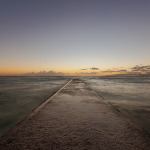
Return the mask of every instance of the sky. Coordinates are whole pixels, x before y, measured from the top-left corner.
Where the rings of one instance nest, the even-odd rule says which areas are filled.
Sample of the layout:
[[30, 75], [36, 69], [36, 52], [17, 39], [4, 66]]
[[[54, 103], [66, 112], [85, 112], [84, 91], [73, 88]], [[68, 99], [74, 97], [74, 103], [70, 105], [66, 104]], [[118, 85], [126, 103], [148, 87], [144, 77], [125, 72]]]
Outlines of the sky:
[[22, 74], [27, 75], [94, 75], [125, 74], [136, 74], [134, 73], [150, 74], [150, 0], [0, 0], [0, 75], [18, 75]]

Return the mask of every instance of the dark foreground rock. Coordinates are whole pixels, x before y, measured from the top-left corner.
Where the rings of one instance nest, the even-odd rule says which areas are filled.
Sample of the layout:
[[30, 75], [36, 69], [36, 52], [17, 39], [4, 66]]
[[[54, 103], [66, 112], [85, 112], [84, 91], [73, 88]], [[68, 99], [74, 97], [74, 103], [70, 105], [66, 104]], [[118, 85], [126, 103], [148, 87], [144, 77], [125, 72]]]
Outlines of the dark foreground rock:
[[150, 136], [144, 131], [136, 125], [122, 115], [106, 103], [102, 98], [97, 95], [85, 84], [81, 81], [77, 79], [73, 79], [65, 86], [58, 92], [39, 107], [28, 116], [22, 121], [0, 138], [0, 150], [150, 150]]

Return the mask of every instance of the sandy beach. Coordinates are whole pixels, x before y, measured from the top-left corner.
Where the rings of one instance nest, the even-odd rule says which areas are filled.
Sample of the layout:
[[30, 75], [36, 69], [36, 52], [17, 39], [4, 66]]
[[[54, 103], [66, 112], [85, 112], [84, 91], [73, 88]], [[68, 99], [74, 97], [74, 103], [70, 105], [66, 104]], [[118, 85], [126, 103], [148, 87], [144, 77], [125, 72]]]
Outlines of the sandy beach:
[[111, 150], [126, 150], [124, 149], [132, 150], [130, 149], [139, 150], [150, 150], [150, 135], [127, 118], [126, 118], [120, 113], [108, 104], [89, 87], [84, 83], [77, 79], [73, 79], [62, 88], [54, 95], [46, 101], [36, 109], [22, 121], [19, 123], [0, 138], [0, 149], [7, 150], [31, 149], [58, 150]]

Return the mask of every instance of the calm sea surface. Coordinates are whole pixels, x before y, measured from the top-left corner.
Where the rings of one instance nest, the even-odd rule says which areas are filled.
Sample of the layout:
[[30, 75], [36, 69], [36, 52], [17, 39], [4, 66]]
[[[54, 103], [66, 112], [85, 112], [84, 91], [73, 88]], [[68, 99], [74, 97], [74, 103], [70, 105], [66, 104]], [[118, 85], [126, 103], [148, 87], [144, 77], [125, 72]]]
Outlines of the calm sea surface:
[[9, 129], [15, 124], [21, 120], [34, 109], [44, 101], [49, 98], [52, 94], [69, 81], [69, 77], [0, 77], [0, 136], [4, 133]]
[[81, 79], [86, 82], [96, 93], [103, 97], [106, 101], [110, 103], [122, 113], [129, 118], [134, 122], [139, 125], [143, 128], [150, 133], [150, 77], [85, 77]]
[[[44, 101], [48, 98], [56, 91], [66, 83], [70, 80], [71, 77], [0, 77], [0, 135], [4, 134], [4, 133], [14, 125], [21, 120], [35, 108]], [[122, 113], [129, 118], [138, 124], [150, 133], [150, 77], [78, 77], [85, 82], [98, 94], [103, 97], [106, 101], [110, 103]]]

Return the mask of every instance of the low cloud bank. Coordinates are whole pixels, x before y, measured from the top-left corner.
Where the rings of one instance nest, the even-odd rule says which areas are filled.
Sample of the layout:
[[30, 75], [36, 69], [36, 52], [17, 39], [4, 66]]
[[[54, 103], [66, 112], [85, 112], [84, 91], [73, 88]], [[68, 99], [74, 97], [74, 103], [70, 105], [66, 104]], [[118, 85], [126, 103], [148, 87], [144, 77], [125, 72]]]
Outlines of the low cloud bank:
[[62, 72], [48, 71], [49, 72], [43, 71], [38, 72], [34, 73], [36, 72], [32, 72], [24, 74], [22, 75], [29, 76], [64, 76], [66, 75]]
[[82, 68], [84, 69], [80, 69], [83, 70], [88, 70], [88, 68]]
[[93, 68], [84, 68], [80, 70], [99, 70], [99, 68], [95, 67], [91, 67]]
[[150, 76], [150, 65], [137, 65], [135, 66], [127, 69], [121, 68], [123, 67], [119, 68], [114, 68], [105, 70], [101, 70], [98, 68], [94, 67], [90, 68], [84, 68], [79, 70], [83, 70], [80, 72], [73, 73], [71, 74], [67, 73], [67, 74], [62, 72], [58, 72], [52, 71], [53, 70], [47, 72], [45, 71], [36, 72], [32, 72], [24, 74], [22, 75], [27, 76], [69, 76], [73, 75], [78, 76], [82, 76], [86, 75], [85, 76], [106, 75], [106, 74], [109, 75], [117, 75], [134, 76]]
[[136, 65], [136, 66], [131, 68], [132, 71], [135, 72], [141, 72], [150, 73], [150, 65], [142, 66], [144, 65]]
[[123, 70], [108, 70], [102, 71], [100, 72], [107, 73], [116, 73], [114, 72], [119, 73], [123, 73], [124, 71], [124, 73], [128, 71], [125, 69], [121, 69]]
[[100, 72], [78, 72], [80, 73], [76, 73], [76, 75], [95, 75], [99, 73]]
[[142, 65], [136, 65], [136, 66], [126, 69], [128, 70], [124, 69], [117, 69], [119, 68], [114, 69], [110, 69], [102, 71], [100, 72], [105, 73], [116, 73], [116, 75], [123, 75], [134, 76], [138, 75], [139, 76], [150, 76], [150, 65], [144, 65], [146, 66]]
[[89, 69], [91, 70], [99, 70], [99, 68], [93, 67], [91, 68]]
[[[119, 75], [134, 76], [150, 76], [150, 65], [137, 65], [135, 66], [130, 68], [124, 69], [123, 67], [119, 68], [114, 68], [103, 70], [99, 70], [101, 69], [95, 67], [89, 68], [85, 68], [80, 70], [84, 70], [82, 72], [78, 73], [75, 74], [80, 75], [104, 75], [102, 74], [106, 75], [104, 74], [113, 75]], [[94, 70], [96, 71], [97, 69], [97, 72], [86, 72], [86, 70]]]

